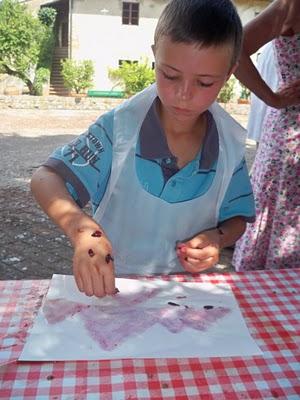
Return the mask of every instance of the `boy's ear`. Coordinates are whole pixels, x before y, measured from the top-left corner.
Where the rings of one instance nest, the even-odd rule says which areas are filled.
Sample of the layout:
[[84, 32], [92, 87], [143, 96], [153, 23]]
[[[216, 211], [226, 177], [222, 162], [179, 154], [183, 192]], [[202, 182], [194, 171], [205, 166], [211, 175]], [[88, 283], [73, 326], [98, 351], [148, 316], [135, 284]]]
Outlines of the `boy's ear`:
[[227, 76], [226, 81], [227, 81], [236, 70], [238, 66], [238, 61], [230, 70]]

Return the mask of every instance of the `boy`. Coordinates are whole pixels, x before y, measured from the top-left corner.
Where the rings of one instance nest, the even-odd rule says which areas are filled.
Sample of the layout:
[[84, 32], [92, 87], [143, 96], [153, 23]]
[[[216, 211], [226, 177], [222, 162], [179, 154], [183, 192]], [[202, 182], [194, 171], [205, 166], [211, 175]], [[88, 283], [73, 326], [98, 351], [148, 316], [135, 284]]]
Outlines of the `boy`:
[[[115, 275], [187, 272], [196, 273], [217, 264], [220, 249], [233, 244], [245, 231], [246, 219], [251, 220], [254, 216], [253, 196], [243, 156], [245, 135], [242, 128], [214, 102], [220, 90], [236, 67], [241, 45], [242, 29], [236, 10], [230, 0], [171, 0], [163, 11], [156, 28], [153, 49], [156, 67], [156, 83], [97, 120], [86, 133], [70, 144], [56, 151], [45, 164], [34, 174], [31, 185], [35, 197], [44, 210], [62, 229], [70, 239], [74, 247], [73, 270], [78, 289], [88, 295], [104, 296], [115, 292]], [[92, 201], [94, 215], [92, 219], [81, 210], [88, 200]]]

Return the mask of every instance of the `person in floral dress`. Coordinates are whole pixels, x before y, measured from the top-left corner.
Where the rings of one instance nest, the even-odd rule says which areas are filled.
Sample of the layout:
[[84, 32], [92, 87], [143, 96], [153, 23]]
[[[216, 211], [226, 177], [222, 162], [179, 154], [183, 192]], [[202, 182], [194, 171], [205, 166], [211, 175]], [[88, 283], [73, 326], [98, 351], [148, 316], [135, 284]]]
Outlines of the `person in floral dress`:
[[[296, 0], [276, 0], [267, 9], [245, 26], [244, 51], [239, 70], [236, 74], [237, 78], [258, 96], [269, 105], [263, 125], [260, 145], [254, 161], [251, 178], [255, 200], [256, 210], [256, 221], [252, 224], [248, 224], [245, 233], [236, 244], [232, 262], [237, 271], [263, 269], [293, 268], [300, 267], [300, 84], [300, 2]], [[253, 54], [259, 47], [272, 40], [279, 83], [279, 90], [275, 93], [263, 82], [251, 61], [249, 55]]]

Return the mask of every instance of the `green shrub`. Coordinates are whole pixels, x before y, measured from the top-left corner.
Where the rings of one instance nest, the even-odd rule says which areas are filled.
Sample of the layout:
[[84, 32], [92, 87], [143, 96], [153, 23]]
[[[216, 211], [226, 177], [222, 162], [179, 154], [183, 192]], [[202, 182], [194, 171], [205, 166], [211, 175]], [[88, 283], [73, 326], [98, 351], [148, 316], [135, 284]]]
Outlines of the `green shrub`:
[[94, 70], [93, 62], [90, 60], [86, 60], [78, 61], [70, 59], [61, 60], [62, 70], [61, 74], [62, 74], [65, 86], [69, 88], [77, 93], [84, 93], [86, 89], [87, 89], [93, 86], [93, 82]]
[[222, 103], [228, 103], [233, 98], [234, 94], [234, 90], [236, 82], [236, 78], [232, 76], [225, 84], [221, 90], [218, 96], [218, 101]]
[[155, 73], [153, 69], [148, 64], [147, 60], [143, 60], [138, 63], [136, 62], [123, 62], [119, 68], [115, 69], [109, 69], [109, 78], [116, 82], [116, 85], [120, 85], [123, 87], [126, 96], [130, 96], [142, 90], [151, 84], [155, 81]]
[[44, 84], [48, 84], [49, 86], [50, 80], [50, 70], [42, 67], [36, 70], [35, 78], [33, 83], [34, 87], [34, 94], [37, 95], [42, 95], [43, 91], [43, 86]]
[[240, 97], [241, 99], [245, 99], [248, 100], [251, 94], [251, 92], [246, 86], [241, 83], [240, 84], [241, 88]]

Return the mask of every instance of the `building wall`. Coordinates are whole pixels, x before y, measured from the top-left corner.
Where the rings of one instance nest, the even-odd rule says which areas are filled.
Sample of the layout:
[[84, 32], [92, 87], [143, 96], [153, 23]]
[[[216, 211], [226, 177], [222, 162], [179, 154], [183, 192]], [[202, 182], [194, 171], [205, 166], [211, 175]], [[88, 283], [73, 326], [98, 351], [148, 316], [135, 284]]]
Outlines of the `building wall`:
[[[71, 39], [72, 46], [71, 57], [75, 59], [91, 59], [94, 63], [95, 68], [94, 89], [101, 90], [112, 90], [113, 84], [108, 77], [108, 68], [117, 68], [119, 60], [139, 60], [144, 58], [148, 59], [150, 63], [154, 61], [151, 49], [151, 45], [157, 20], [167, 1], [161, 0], [140, 0], [140, 12], [139, 25], [122, 25], [122, 0], [73, 0], [73, 6], [71, 24]], [[242, 20], [243, 24], [247, 22], [268, 5], [270, 1], [246, 0], [236, 0], [235, 3]]]
[[[139, 60], [147, 57], [150, 63], [154, 61], [151, 49], [155, 27], [159, 16], [168, 0], [128, 0], [140, 3], [140, 12], [139, 25], [122, 25], [122, 0], [71, 0], [72, 8], [69, 21], [70, 51], [70, 57], [77, 60], [92, 59], [95, 68], [94, 89], [101, 90], [112, 90], [113, 84], [108, 77], [108, 68], [117, 68], [120, 60]], [[269, 4], [271, 0], [234, 0], [243, 23], [244, 24], [253, 18]], [[38, 8], [42, 4], [50, 5], [56, 1], [50, 0], [29, 0], [24, 2], [32, 9]]]
[[75, 0], [73, 8], [71, 26], [72, 48], [71, 57], [75, 59], [90, 59], [94, 62], [95, 70], [94, 88], [101, 90], [110, 90], [114, 84], [108, 79], [108, 68], [117, 68], [120, 60], [139, 60], [146, 57], [150, 64], [153, 60], [151, 47], [154, 31], [158, 17], [164, 7], [165, 1], [149, 1], [145, 0], [140, 2], [140, 12], [139, 25], [122, 25], [122, 1], [116, 0], [104, 1], [106, 0], [91, 0], [87, 1]]

